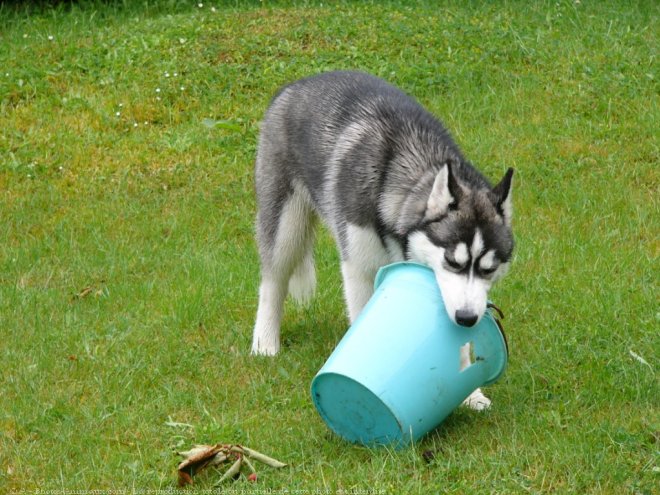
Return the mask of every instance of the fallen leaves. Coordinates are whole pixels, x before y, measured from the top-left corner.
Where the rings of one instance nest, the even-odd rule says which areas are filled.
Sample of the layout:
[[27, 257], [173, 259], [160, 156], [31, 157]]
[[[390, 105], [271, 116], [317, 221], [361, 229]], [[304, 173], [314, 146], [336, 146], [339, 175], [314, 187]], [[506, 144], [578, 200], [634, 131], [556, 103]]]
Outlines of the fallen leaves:
[[257, 480], [257, 474], [251, 459], [275, 468], [283, 468], [286, 464], [252, 449], [240, 445], [224, 444], [216, 444], [214, 445], [197, 445], [188, 451], [178, 453], [185, 458], [178, 466], [178, 482], [180, 487], [193, 483], [193, 475], [207, 468], [232, 463], [217, 484], [221, 484], [230, 479], [237, 479], [240, 475], [242, 467], [246, 466], [250, 472], [247, 480], [253, 482]]
[[95, 283], [84, 288], [71, 296], [71, 302], [81, 300], [93, 294], [97, 298], [105, 295], [105, 280], [101, 280], [97, 283]]

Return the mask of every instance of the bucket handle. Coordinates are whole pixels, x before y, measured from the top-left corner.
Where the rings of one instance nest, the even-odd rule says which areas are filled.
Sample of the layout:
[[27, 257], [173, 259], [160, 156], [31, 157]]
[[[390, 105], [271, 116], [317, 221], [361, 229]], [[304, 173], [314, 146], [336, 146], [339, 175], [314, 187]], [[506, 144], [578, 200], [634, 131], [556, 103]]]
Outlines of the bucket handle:
[[509, 356], [509, 349], [508, 340], [505, 333], [501, 320], [505, 319], [505, 316], [502, 310], [494, 304], [488, 301], [487, 306], [488, 309], [496, 310], [494, 311], [498, 314], [492, 316], [497, 325], [502, 336], [504, 340], [507, 356]]

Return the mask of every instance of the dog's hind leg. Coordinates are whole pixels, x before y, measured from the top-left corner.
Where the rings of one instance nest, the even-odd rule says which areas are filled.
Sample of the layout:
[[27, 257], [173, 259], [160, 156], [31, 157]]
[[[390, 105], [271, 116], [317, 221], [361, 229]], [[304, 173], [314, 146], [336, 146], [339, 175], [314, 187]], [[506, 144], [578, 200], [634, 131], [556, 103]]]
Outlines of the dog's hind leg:
[[[273, 204], [263, 200], [257, 218], [257, 236], [261, 259], [261, 282], [259, 292], [259, 302], [253, 335], [252, 354], [275, 355], [280, 349], [280, 326], [284, 304], [290, 280], [294, 276], [292, 286], [301, 279], [306, 281], [306, 289], [310, 288], [310, 274], [303, 275], [303, 270], [313, 269], [312, 250], [314, 219], [308, 199], [302, 191], [292, 190], [278, 209], [273, 210]], [[315, 280], [313, 272], [311, 276]]]
[[265, 355], [274, 355], [279, 351], [280, 343], [280, 331], [279, 327], [282, 314], [283, 301], [286, 296], [285, 287], [278, 278], [271, 275], [267, 277], [263, 275], [259, 290], [259, 301], [255, 325], [253, 333], [252, 350], [252, 354]]

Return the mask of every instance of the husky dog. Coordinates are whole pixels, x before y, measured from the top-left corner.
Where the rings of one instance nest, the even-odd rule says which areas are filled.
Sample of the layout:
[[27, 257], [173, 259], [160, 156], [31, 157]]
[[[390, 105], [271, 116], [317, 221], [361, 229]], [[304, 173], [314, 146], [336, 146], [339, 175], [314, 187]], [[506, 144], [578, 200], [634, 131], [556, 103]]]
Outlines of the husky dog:
[[[375, 274], [382, 265], [405, 260], [415, 261], [433, 268], [449, 317], [457, 324], [468, 327], [476, 324], [486, 311], [488, 289], [507, 271], [514, 244], [511, 229], [511, 186], [513, 170], [509, 169], [495, 188], [465, 159], [443, 124], [410, 97], [381, 79], [359, 72], [338, 71], [305, 78], [282, 88], [273, 98], [262, 123], [255, 168], [255, 177], [258, 208], [256, 231], [261, 263], [261, 285], [252, 348], [253, 354], [274, 355], [280, 348], [280, 324], [284, 300], [289, 292], [297, 301], [306, 302], [314, 292], [316, 281], [313, 255], [314, 233], [318, 216], [328, 226], [338, 244], [349, 320], [353, 322], [371, 296]], [[490, 404], [478, 389], [466, 402], [479, 410]], [[462, 358], [464, 367], [469, 361], [469, 350], [465, 349]]]

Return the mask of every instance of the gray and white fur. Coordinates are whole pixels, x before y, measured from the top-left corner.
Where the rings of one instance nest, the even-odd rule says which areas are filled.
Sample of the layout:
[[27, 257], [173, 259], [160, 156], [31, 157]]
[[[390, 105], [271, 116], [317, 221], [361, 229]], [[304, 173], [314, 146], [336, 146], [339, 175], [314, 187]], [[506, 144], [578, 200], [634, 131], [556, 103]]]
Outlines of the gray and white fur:
[[[511, 229], [511, 168], [494, 188], [465, 158], [443, 125], [413, 99], [381, 79], [359, 72], [339, 71], [299, 80], [281, 89], [272, 100], [261, 126], [255, 171], [258, 208], [256, 231], [261, 263], [261, 285], [252, 348], [253, 354], [274, 355], [280, 350], [280, 318], [287, 293], [303, 303], [312, 296], [316, 283], [313, 252], [315, 226], [319, 216], [332, 232], [339, 250], [349, 320], [354, 321], [372, 294], [375, 274], [380, 267], [392, 262], [407, 260], [423, 263], [433, 269], [451, 320], [466, 327], [476, 324], [486, 311], [487, 293], [493, 282], [506, 274], [514, 244]], [[477, 409], [489, 406], [489, 402], [478, 390], [467, 402]], [[464, 361], [470, 360], [466, 349]]]

